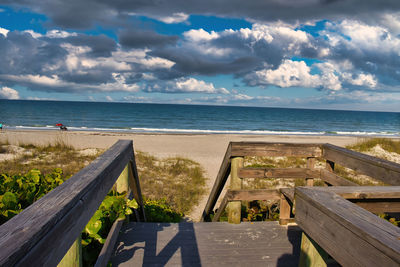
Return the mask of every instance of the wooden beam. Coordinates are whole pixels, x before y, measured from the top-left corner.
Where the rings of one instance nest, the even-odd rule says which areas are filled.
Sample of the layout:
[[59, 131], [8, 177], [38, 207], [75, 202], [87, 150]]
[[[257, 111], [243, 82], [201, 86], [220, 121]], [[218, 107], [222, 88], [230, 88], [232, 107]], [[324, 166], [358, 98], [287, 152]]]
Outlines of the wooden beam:
[[[230, 183], [230, 187], [228, 187], [232, 190], [238, 190], [242, 189], [242, 183], [243, 181], [239, 178], [238, 173], [240, 168], [243, 168], [244, 162], [244, 158], [242, 157], [234, 157], [236, 158], [231, 158], [231, 162]], [[231, 223], [239, 224], [241, 221], [241, 201], [239, 200], [232, 200], [228, 205], [228, 222]]]
[[298, 187], [295, 191], [296, 213], [295, 220], [302, 229], [308, 235], [340, 264], [344, 266], [399, 266], [400, 262], [400, 228], [395, 226], [332, 192], [325, 190], [314, 189], [305, 187]]
[[400, 198], [396, 199], [368, 199], [364, 200], [356, 199], [348, 199], [348, 200], [357, 205], [373, 213], [378, 214], [390, 212], [396, 213], [400, 213]]
[[268, 156], [272, 157], [281, 156], [306, 157], [320, 157], [322, 154], [321, 144], [305, 144], [283, 143], [254, 142], [232, 142], [232, 157], [241, 156]]
[[265, 200], [280, 200], [280, 194], [279, 190], [275, 189], [257, 189], [247, 190], [241, 189], [243, 190], [229, 190], [227, 191], [227, 195], [228, 201], [242, 200], [243, 201]]
[[321, 169], [320, 172], [320, 179], [326, 182], [331, 185], [336, 186], [359, 186], [359, 185], [344, 178], [335, 174], [335, 173], [329, 171], [325, 169]]
[[317, 190], [326, 191], [335, 193], [346, 199], [395, 199], [400, 198], [400, 186], [337, 186], [333, 187], [319, 187], [315, 189]]
[[316, 170], [312, 170], [304, 168], [243, 168], [239, 170], [239, 177], [242, 178], [287, 178], [291, 179], [300, 178], [305, 179], [306, 177], [315, 178], [320, 178], [320, 172]]
[[212, 222], [218, 222], [228, 203], [228, 197], [226, 193], [225, 195], [221, 202], [219, 207], [212, 220]]
[[280, 188], [279, 191], [292, 203], [294, 203], [294, 190], [296, 189], [292, 188]]
[[101, 250], [94, 267], [106, 267], [110, 259], [112, 253], [119, 234], [119, 232], [123, 224], [124, 220], [122, 219], [117, 219], [113, 224], [108, 235], [106, 240]]
[[139, 178], [138, 174], [137, 169], [134, 153], [133, 152], [133, 156], [128, 165], [128, 169], [129, 185], [132, 192], [134, 198], [137, 202], [139, 205], [139, 211], [140, 217], [137, 219], [140, 221], [146, 222], [146, 217], [144, 208], [144, 204], [142, 196]]
[[[314, 171], [316, 173], [318, 173], [314, 170], [315, 166], [315, 157], [308, 157], [307, 160], [307, 168], [310, 173]], [[311, 176], [306, 176], [306, 186], [313, 186], [314, 184], [314, 177], [310, 175]]]
[[336, 163], [379, 180], [387, 184], [394, 185], [400, 185], [400, 164], [381, 159], [361, 153], [353, 151], [340, 147], [329, 144], [323, 144], [323, 157], [328, 160], [332, 161]]
[[107, 151], [78, 173], [34, 203], [19, 214], [0, 226], [0, 266], [56, 266], [90, 219], [126, 165], [133, 156], [132, 141], [120, 140]]
[[224, 187], [228, 177], [230, 173], [231, 162], [230, 157], [231, 159], [231, 149], [232, 143], [230, 143], [227, 148], [224, 158], [221, 164], [221, 166], [216, 178], [208, 199], [204, 210], [201, 219], [202, 222], [208, 220], [210, 212], [212, 211]]

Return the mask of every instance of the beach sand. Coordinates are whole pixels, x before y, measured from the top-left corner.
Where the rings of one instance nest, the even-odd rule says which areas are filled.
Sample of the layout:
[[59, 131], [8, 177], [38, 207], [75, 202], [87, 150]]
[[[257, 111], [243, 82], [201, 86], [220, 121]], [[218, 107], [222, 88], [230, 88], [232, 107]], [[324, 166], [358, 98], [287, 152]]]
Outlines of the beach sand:
[[189, 216], [193, 221], [198, 221], [204, 208], [208, 198], [208, 194], [212, 187], [227, 147], [230, 141], [247, 141], [301, 143], [328, 143], [343, 146], [357, 142], [364, 138], [351, 136], [314, 136], [282, 135], [236, 135], [214, 134], [143, 134], [127, 133], [72, 131], [65, 132], [57, 131], [14, 131], [9, 130], [0, 132], [0, 142], [8, 141], [11, 144], [33, 143], [37, 145], [57, 142], [62, 141], [78, 149], [95, 148], [105, 149], [109, 147], [119, 139], [126, 139], [133, 140], [135, 150], [138, 150], [149, 153], [157, 157], [183, 156], [193, 160], [199, 162], [206, 172], [207, 179], [207, 192], [199, 204]]

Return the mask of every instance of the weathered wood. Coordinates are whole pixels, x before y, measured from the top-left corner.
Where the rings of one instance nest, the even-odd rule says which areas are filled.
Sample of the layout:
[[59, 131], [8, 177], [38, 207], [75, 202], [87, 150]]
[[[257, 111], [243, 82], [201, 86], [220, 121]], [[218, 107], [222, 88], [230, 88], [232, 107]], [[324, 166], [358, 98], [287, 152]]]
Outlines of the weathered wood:
[[348, 200], [357, 205], [373, 213], [378, 214], [390, 212], [396, 213], [400, 213], [400, 198], [396, 199], [369, 199], [365, 200], [355, 199], [348, 199]]
[[228, 201], [235, 201], [240, 200], [244, 201], [265, 200], [280, 200], [280, 192], [276, 189], [254, 189], [246, 190], [248, 189], [243, 189], [241, 190], [228, 190], [226, 194], [228, 199]]
[[79, 235], [79, 236], [73, 244], [57, 266], [58, 267], [82, 267], [83, 262], [82, 253], [81, 235]]
[[323, 157], [328, 160], [332, 161], [336, 163], [352, 169], [356, 171], [377, 179], [385, 183], [392, 185], [400, 185], [400, 164], [381, 159], [361, 153], [353, 151], [340, 147], [329, 144], [323, 144]]
[[213, 209], [224, 187], [230, 173], [231, 163], [231, 143], [230, 143], [227, 148], [224, 158], [221, 164], [221, 166], [214, 183], [213, 187], [211, 191], [201, 218], [201, 221], [205, 221], [209, 219], [209, 215], [210, 213]]
[[280, 225], [286, 225], [290, 220], [291, 211], [291, 207], [289, 203], [284, 194], [281, 194], [280, 197], [279, 217], [279, 221]]
[[243, 168], [239, 170], [239, 177], [242, 178], [287, 178], [292, 179], [297, 178], [301, 178], [305, 179], [306, 177], [315, 178], [320, 178], [320, 173], [319, 171], [302, 168]]
[[132, 146], [132, 141], [120, 140], [88, 166], [17, 215], [0, 227], [0, 266], [7, 266], [33, 266], [53, 266], [58, 263], [75, 240], [96, 210], [128, 162], [133, 157]]
[[319, 187], [315, 189], [329, 192], [333, 192], [337, 194], [346, 199], [395, 199], [400, 198], [400, 186], [337, 186], [333, 187]]
[[137, 217], [138, 221], [141, 221], [146, 222], [146, 217], [143, 202], [141, 190], [138, 173], [137, 170], [134, 153], [132, 158], [128, 164], [128, 171], [129, 185], [130, 187], [135, 200], [136, 200], [139, 205], [139, 211], [140, 217]]
[[102, 248], [95, 264], [95, 267], [106, 267], [109, 261], [111, 256], [118, 237], [119, 232], [125, 220], [121, 219], [117, 219], [113, 224], [108, 235], [106, 240]]
[[348, 201], [331, 191], [323, 189], [327, 188], [313, 188], [300, 187], [295, 189], [296, 213], [296, 221], [300, 227], [328, 253], [343, 266], [398, 266], [400, 263], [400, 229], [386, 221]]
[[[315, 158], [313, 157], [308, 157], [307, 160], [307, 169], [311, 171], [313, 171], [313, 170], [315, 166]], [[308, 176], [306, 178], [306, 186], [313, 186], [314, 182], [314, 177]]]
[[[231, 164], [230, 185], [230, 189], [233, 190], [240, 190], [242, 187], [242, 180], [241, 180], [238, 175], [239, 168], [243, 168], [244, 162], [244, 158], [242, 157], [236, 157], [231, 159]], [[241, 222], [241, 201], [239, 200], [232, 200], [228, 205], [228, 222], [237, 224]]]
[[295, 226], [281, 226], [276, 222], [244, 222], [240, 224], [229, 224], [224, 222], [216, 223], [133, 223], [123, 226], [115, 254], [112, 258], [112, 266], [141, 266], [145, 265], [162, 266], [244, 266], [248, 265], [255, 266], [296, 266], [298, 262], [300, 245], [301, 230]]
[[120, 193], [128, 193], [129, 189], [129, 176], [128, 172], [129, 172], [128, 164], [127, 164], [122, 172], [119, 176], [114, 186], [115, 186], [117, 192]]
[[227, 206], [228, 202], [228, 197], [226, 193], [225, 195], [221, 202], [219, 207], [212, 220], [212, 222], [218, 222], [222, 214]]
[[294, 193], [295, 189], [293, 188], [280, 188], [279, 191], [292, 203], [294, 203]]
[[326, 267], [329, 256], [319, 245], [303, 232], [302, 234], [301, 247], [299, 263], [298, 267], [307, 267], [311, 266]]
[[321, 144], [305, 144], [283, 143], [254, 142], [231, 142], [232, 146], [232, 157], [242, 156], [268, 156], [272, 157], [281, 156], [307, 157], [320, 157], [322, 154]]
[[320, 172], [320, 179], [326, 182], [330, 185], [337, 186], [357, 186], [359, 185], [346, 179], [332, 172], [328, 171], [325, 169], [321, 169]]

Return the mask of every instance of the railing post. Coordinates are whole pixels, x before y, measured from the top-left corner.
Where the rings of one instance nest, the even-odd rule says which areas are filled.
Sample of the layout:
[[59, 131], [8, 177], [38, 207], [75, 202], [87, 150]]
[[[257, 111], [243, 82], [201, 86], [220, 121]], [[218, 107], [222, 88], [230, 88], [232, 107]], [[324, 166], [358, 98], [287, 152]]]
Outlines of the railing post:
[[82, 267], [82, 250], [81, 239], [81, 235], [79, 235], [79, 236], [76, 240], [72, 245], [63, 258], [57, 266], [60, 267]]
[[287, 225], [290, 220], [291, 208], [289, 203], [285, 196], [281, 192], [280, 199], [280, 204], [279, 217], [279, 221], [280, 225]]
[[302, 236], [301, 243], [301, 247], [299, 263], [298, 267], [305, 267], [314, 266], [323, 267], [327, 266], [327, 262], [329, 262], [329, 254], [328, 254], [313, 240], [306, 234], [303, 231]]
[[129, 190], [129, 172], [128, 163], [118, 178], [115, 184], [116, 188], [116, 191], [119, 193], [128, 192]]
[[[238, 173], [239, 169], [244, 167], [244, 158], [242, 157], [235, 157], [231, 159], [231, 168], [230, 189], [235, 190], [240, 189], [238, 190], [242, 189], [242, 179], [239, 178]], [[229, 203], [228, 210], [228, 222], [231, 223], [239, 224], [241, 221], [241, 201], [232, 201]]]
[[[307, 160], [307, 168], [311, 170], [314, 169], [315, 165], [315, 158], [313, 157], [308, 157]], [[306, 186], [313, 186], [314, 182], [314, 178], [306, 177]]]
[[[325, 169], [330, 172], [334, 173], [335, 163], [335, 162], [328, 160], [326, 160], [326, 164]], [[326, 185], [331, 185], [329, 184], [325, 182]]]

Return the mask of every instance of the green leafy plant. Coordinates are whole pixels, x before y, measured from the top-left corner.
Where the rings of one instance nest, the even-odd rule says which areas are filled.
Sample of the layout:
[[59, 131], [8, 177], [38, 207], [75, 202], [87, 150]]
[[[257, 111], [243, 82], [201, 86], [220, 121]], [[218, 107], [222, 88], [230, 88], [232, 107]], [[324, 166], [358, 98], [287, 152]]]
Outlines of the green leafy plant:
[[153, 200], [149, 199], [145, 199], [144, 202], [144, 208], [146, 215], [147, 221], [150, 222], [180, 222], [183, 216], [183, 214], [175, 210], [169, 205], [165, 199]]

